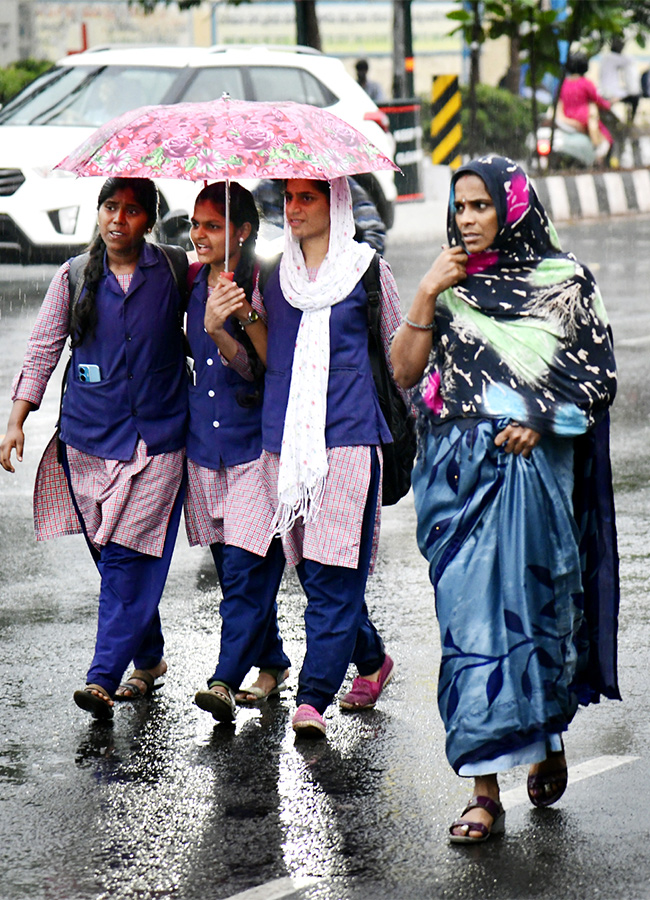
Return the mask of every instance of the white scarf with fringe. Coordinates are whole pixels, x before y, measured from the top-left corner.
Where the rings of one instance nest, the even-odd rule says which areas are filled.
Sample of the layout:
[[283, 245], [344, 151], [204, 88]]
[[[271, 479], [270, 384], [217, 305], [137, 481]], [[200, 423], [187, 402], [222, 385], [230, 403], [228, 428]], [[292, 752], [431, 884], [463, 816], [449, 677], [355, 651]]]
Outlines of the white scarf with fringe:
[[339, 177], [330, 181], [330, 239], [327, 254], [314, 279], [310, 279], [299, 241], [293, 237], [285, 215], [284, 251], [280, 266], [280, 284], [283, 295], [290, 305], [302, 311], [295, 344], [290, 387], [282, 439], [278, 485], [278, 506], [273, 524], [275, 534], [286, 535], [300, 518], [306, 523], [314, 519], [321, 507], [328, 468], [325, 434], [330, 358], [330, 308], [348, 296], [367, 270], [374, 255], [373, 247], [354, 241], [355, 229], [350, 191], [346, 177]]

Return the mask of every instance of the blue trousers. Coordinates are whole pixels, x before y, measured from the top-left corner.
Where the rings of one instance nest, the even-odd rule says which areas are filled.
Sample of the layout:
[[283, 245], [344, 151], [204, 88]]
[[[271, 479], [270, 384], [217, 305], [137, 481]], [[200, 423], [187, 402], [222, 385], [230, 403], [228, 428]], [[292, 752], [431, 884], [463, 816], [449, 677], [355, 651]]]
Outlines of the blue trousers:
[[247, 673], [252, 667], [285, 669], [290, 667], [290, 661], [284, 651], [277, 623], [277, 604], [276, 599], [285, 565], [281, 541], [274, 538], [266, 556], [262, 557], [240, 548], [228, 545], [214, 544], [211, 547], [223, 594], [220, 610], [222, 622], [219, 661], [214, 674], [207, 682], [222, 681], [236, 691]]
[[[326, 565], [305, 559], [298, 564], [297, 572], [308, 600], [305, 615], [307, 649], [299, 680], [298, 703], [308, 703], [322, 713], [332, 701], [344, 679], [349, 663], [353, 661], [361, 675], [370, 675], [382, 666], [385, 656], [383, 643], [369, 617], [365, 599], [365, 590], [371, 558], [380, 470], [377, 454], [373, 452], [371, 480], [363, 522], [359, 560], [357, 569]], [[275, 600], [284, 567], [284, 560], [280, 540], [272, 541], [267, 557], [260, 557], [247, 551], [226, 545], [223, 549], [223, 599], [220, 612], [223, 620], [219, 663], [209, 683], [215, 680], [223, 681], [235, 691], [251, 666], [286, 668], [290, 663], [283, 651], [277, 627], [277, 608]]]
[[309, 704], [322, 714], [334, 698], [344, 679], [350, 662], [354, 663], [362, 677], [378, 670], [384, 662], [385, 652], [382, 640], [370, 619], [365, 599], [366, 584], [371, 560], [380, 469], [377, 453], [373, 449], [371, 479], [364, 514], [358, 565], [356, 569], [325, 565], [305, 558], [297, 565], [297, 573], [307, 597], [307, 607], [305, 611], [306, 652], [299, 678], [297, 705]]
[[[110, 541], [98, 551], [89, 541], [78, 508], [77, 512], [87, 541], [101, 578], [95, 653], [85, 681], [102, 686], [112, 695], [119, 685], [125, 670], [132, 659], [136, 668], [147, 669], [155, 667], [163, 657], [164, 642], [159, 611], [159, 605], [166, 581], [178, 531], [185, 492], [184, 479], [172, 509], [161, 558], [139, 552]], [[69, 466], [64, 452], [62, 462], [70, 485]]]

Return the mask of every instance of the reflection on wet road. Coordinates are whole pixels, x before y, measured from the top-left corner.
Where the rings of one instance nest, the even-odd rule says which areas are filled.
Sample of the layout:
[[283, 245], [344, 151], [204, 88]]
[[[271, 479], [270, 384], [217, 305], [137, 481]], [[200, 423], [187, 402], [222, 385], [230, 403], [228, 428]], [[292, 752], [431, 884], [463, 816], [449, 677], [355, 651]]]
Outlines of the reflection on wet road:
[[[327, 742], [296, 742], [290, 724], [303, 649], [303, 593], [291, 572], [285, 578], [279, 603], [282, 629], [292, 664], [291, 690], [282, 700], [239, 711], [235, 726], [217, 725], [191, 701], [214, 667], [219, 631], [219, 594], [209, 553], [189, 549], [181, 531], [162, 607], [169, 668], [165, 686], [151, 701], [121, 704], [111, 725], [94, 724], [72, 704], [72, 692], [83, 683], [94, 637], [98, 580], [80, 537], [39, 544], [33, 541], [31, 491], [36, 465], [56, 421], [60, 377], [55, 374], [41, 411], [29, 417], [25, 461], [16, 476], [0, 476], [0, 847], [0, 900], [222, 900], [258, 886], [257, 900], [288, 896], [312, 900], [421, 900], [425, 898], [650, 897], [644, 808], [639, 789], [648, 777], [650, 726], [645, 703], [650, 625], [648, 549], [650, 532], [648, 348], [650, 337], [650, 220], [563, 228], [562, 241], [596, 271], [617, 338], [621, 385], [613, 416], [613, 452], [622, 558], [621, 679], [625, 703], [604, 703], [579, 715], [567, 741], [570, 767], [613, 756], [639, 759], [573, 782], [557, 809], [537, 810], [516, 802], [508, 811], [508, 834], [484, 847], [458, 848], [446, 843], [446, 826], [466, 802], [469, 787], [453, 775], [444, 758], [444, 737], [435, 702], [439, 654], [432, 597], [424, 561], [417, 555], [411, 497], [384, 511], [380, 557], [368, 591], [368, 605], [396, 663], [396, 676], [375, 710], [356, 715], [329, 709]], [[4, 424], [11, 381], [52, 268], [0, 267], [0, 388]], [[428, 246], [394, 243], [388, 253], [406, 304], [429, 260]], [[525, 774], [519, 770], [502, 779], [505, 792], [519, 787]]]

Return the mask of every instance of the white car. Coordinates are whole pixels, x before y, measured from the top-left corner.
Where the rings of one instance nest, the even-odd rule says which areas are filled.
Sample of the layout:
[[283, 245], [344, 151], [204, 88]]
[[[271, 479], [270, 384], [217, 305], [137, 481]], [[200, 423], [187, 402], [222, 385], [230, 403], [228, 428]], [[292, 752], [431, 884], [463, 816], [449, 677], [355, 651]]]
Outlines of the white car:
[[[349, 74], [339, 60], [306, 48], [280, 48], [230, 45], [207, 48], [187, 47], [100, 47], [65, 57], [0, 110], [0, 261], [61, 261], [87, 245], [93, 237], [96, 221], [96, 201], [103, 179], [77, 177], [52, 168], [101, 124], [128, 110], [145, 105], [216, 99], [226, 91], [235, 99], [272, 101], [292, 100], [325, 108], [352, 124], [389, 157], [394, 157], [394, 143], [386, 117]], [[174, 239], [174, 226], [167, 233], [165, 222], [178, 222], [178, 214], [190, 214], [200, 186], [191, 182], [160, 180], [162, 239]], [[387, 227], [392, 227], [396, 194], [392, 170], [354, 176], [369, 193]]]

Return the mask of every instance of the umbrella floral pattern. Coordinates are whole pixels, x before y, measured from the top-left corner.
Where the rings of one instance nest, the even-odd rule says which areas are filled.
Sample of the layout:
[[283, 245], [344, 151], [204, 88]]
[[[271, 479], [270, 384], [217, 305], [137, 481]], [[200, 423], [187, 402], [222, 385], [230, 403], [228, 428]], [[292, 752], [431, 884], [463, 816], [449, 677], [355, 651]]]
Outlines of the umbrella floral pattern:
[[130, 111], [102, 126], [56, 167], [85, 176], [121, 176], [194, 180], [256, 178], [300, 178], [325, 179], [383, 169], [400, 169], [356, 129], [326, 110], [295, 102], [273, 103], [223, 99], [214, 101], [143, 107]]

